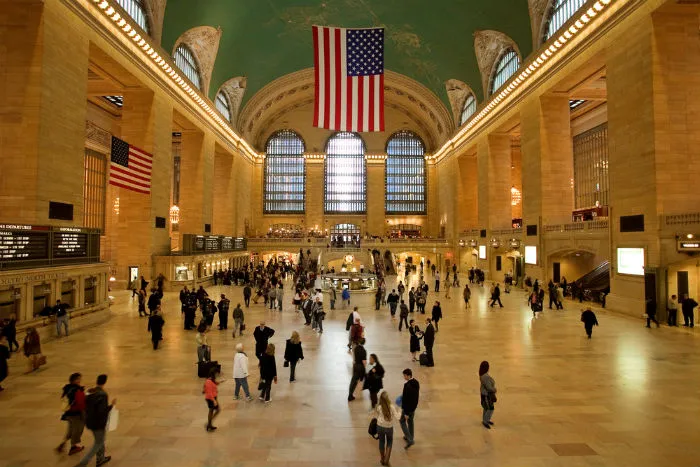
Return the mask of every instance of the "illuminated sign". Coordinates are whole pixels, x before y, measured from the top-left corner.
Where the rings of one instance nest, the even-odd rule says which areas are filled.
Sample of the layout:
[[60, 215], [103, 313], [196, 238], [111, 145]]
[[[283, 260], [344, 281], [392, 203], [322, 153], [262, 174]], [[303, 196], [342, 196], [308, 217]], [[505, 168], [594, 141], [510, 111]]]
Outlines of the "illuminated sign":
[[700, 251], [700, 240], [682, 240], [677, 242], [677, 247], [678, 251]]
[[535, 265], [537, 264], [537, 247], [535, 246], [525, 246], [525, 262], [526, 264]]
[[620, 274], [625, 274], [643, 276], [644, 274], [645, 260], [645, 252], [644, 248], [617, 248], [617, 272]]

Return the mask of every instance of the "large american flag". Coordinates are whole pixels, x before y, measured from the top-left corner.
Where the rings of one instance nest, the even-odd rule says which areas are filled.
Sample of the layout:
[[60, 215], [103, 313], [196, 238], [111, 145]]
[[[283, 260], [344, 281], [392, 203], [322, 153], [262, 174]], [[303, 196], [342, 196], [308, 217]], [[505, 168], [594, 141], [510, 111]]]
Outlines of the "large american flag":
[[384, 130], [384, 28], [360, 29], [353, 29], [313, 26], [315, 73], [315, 95], [314, 126], [339, 131], [350, 131], [367, 132]]
[[146, 194], [150, 193], [153, 156], [146, 152], [133, 146], [122, 140], [113, 136], [112, 138], [111, 157], [109, 183], [113, 185], [140, 193]]

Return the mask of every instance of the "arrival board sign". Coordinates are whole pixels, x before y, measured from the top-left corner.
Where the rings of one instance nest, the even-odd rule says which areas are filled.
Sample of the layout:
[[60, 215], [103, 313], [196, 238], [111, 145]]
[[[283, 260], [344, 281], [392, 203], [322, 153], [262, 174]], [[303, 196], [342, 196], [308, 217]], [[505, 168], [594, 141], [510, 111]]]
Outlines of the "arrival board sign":
[[54, 258], [75, 258], [88, 256], [88, 234], [80, 231], [80, 229], [72, 229], [66, 228], [54, 232], [52, 248]]
[[0, 225], [0, 261], [19, 261], [40, 260], [49, 258], [49, 231], [30, 230], [4, 230]]

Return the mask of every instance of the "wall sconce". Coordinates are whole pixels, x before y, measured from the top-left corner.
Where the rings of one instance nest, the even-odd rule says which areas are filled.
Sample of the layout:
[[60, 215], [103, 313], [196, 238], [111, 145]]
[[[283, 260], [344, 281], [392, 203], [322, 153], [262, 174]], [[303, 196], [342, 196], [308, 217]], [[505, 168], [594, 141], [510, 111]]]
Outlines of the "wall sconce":
[[461, 248], [465, 246], [465, 241], [463, 240], [459, 240], [459, 245]]
[[500, 248], [501, 244], [501, 241], [495, 237], [492, 237], [489, 242], [491, 247], [495, 249], [496, 249]]
[[477, 247], [478, 243], [478, 241], [474, 239], [470, 239], [468, 243], [470, 247], [475, 248]]
[[515, 238], [511, 238], [508, 242], [510, 247], [513, 249], [519, 249], [521, 243], [519, 239]]

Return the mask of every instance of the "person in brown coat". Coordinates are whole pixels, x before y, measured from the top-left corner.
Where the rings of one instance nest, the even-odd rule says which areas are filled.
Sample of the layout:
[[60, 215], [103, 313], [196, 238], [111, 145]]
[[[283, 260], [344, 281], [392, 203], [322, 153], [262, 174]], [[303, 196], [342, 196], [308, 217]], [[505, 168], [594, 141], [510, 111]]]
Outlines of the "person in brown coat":
[[24, 354], [28, 359], [29, 365], [29, 369], [27, 373], [37, 370], [42, 365], [45, 363], [45, 358], [42, 356], [41, 349], [40, 337], [35, 328], [31, 327], [27, 329], [27, 333], [23, 345]]

